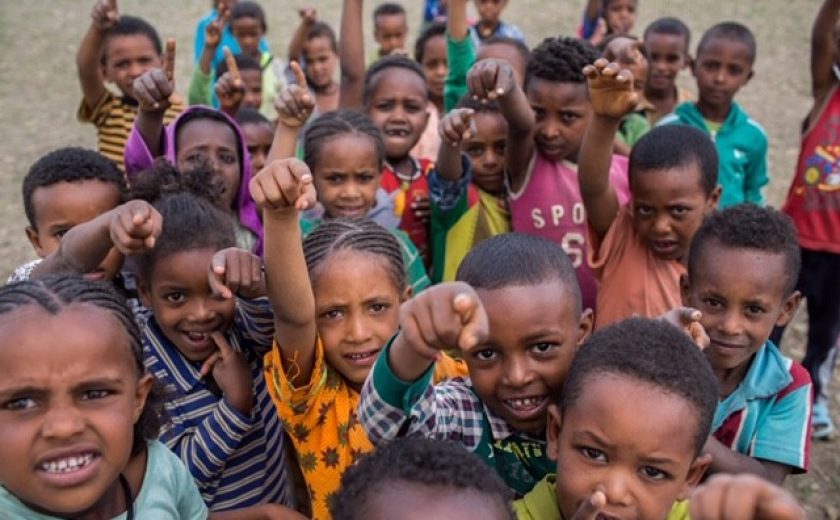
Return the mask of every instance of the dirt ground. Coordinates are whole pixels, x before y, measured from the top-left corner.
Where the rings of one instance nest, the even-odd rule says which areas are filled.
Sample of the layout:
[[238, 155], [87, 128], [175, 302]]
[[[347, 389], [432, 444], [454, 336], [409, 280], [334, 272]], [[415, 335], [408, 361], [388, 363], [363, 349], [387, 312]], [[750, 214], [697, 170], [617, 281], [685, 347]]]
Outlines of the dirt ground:
[[[21, 179], [33, 161], [46, 152], [65, 145], [96, 146], [94, 127], [77, 123], [75, 116], [80, 97], [74, 61], [77, 46], [88, 25], [92, 0], [42, 0], [0, 3], [0, 69], [8, 72], [0, 85], [0, 241], [0, 275], [4, 278], [14, 267], [34, 257], [23, 232], [25, 224], [20, 192]], [[721, 2], [714, 0], [642, 0], [635, 32], [640, 33], [648, 22], [660, 16], [673, 15], [682, 18], [693, 30], [693, 47], [704, 29], [717, 21], [736, 20], [751, 26], [758, 39], [758, 58], [753, 79], [737, 97], [754, 119], [760, 122], [769, 133], [772, 182], [767, 193], [771, 204], [777, 205], [783, 200], [793, 172], [798, 150], [798, 128], [810, 105], [808, 64], [810, 27], [819, 4], [818, 0], [765, 0], [746, 2]], [[162, 37], [175, 37], [178, 41], [177, 88], [185, 93], [192, 64], [192, 45], [196, 21], [209, 10], [210, 0], [119, 0], [121, 12], [143, 16], [156, 25]], [[810, 474], [789, 478], [789, 485], [807, 505], [810, 518], [840, 518], [840, 441], [814, 444]], [[583, 1], [511, 0], [504, 18], [522, 27], [531, 47], [547, 36], [573, 33], [579, 22]], [[285, 57], [287, 41], [298, 19], [295, 3], [277, 0], [260, 0], [268, 14], [268, 38], [276, 54]], [[805, 326], [801, 311], [783, 344], [787, 352], [801, 359]], [[337, 28], [340, 0], [315, 1], [323, 18]], [[414, 35], [421, 19], [422, 1], [406, 2]], [[833, 406], [836, 421], [840, 426], [840, 382], [835, 381]], [[680, 82], [689, 89], [695, 88], [689, 72], [685, 72]], [[366, 34], [370, 34], [370, 16], [365, 17]], [[366, 5], [369, 14], [373, 5]]]

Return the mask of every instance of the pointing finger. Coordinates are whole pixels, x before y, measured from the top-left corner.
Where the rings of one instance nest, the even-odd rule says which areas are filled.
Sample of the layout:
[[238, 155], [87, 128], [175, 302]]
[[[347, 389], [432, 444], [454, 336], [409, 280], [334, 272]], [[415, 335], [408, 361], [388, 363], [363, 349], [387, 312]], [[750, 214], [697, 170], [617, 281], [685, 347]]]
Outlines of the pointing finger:
[[241, 77], [239, 69], [235, 59], [229, 48], [226, 47], [224, 50], [225, 60], [230, 74], [232, 79], [235, 86], [239, 87], [241, 84]]
[[297, 84], [302, 88], [306, 88], [307, 84], [306, 76], [304, 72], [297, 61], [291, 61], [290, 66], [293, 72], [296, 79]]

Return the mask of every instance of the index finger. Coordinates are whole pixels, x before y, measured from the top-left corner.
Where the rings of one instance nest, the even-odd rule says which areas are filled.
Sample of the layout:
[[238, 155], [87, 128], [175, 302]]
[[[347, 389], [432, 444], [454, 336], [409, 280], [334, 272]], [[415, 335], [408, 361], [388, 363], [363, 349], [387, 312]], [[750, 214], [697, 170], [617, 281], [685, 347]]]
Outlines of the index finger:
[[600, 512], [601, 508], [606, 504], [606, 497], [603, 491], [599, 489], [592, 494], [579, 508], [571, 520], [595, 520]]
[[174, 38], [167, 38], [164, 59], [164, 71], [170, 83], [174, 84], [175, 57], [176, 51], [176, 44]]
[[225, 47], [224, 51], [225, 59], [226, 63], [232, 79], [238, 87], [239, 83], [240, 85], [241, 79], [240, 72], [236, 63], [236, 61], [232, 53], [229, 48]]
[[291, 61], [290, 66], [295, 76], [298, 85], [302, 88], [306, 88], [307, 84], [306, 77], [304, 72], [297, 61]]
[[454, 297], [452, 302], [454, 310], [458, 313], [463, 327], [458, 339], [459, 348], [464, 349], [469, 349], [485, 340], [488, 330], [488, 321], [482, 305], [475, 296], [465, 293], [460, 293]]
[[225, 337], [223, 333], [217, 330], [211, 333], [211, 338], [218, 348], [220, 352], [223, 359], [234, 352], [232, 347]]

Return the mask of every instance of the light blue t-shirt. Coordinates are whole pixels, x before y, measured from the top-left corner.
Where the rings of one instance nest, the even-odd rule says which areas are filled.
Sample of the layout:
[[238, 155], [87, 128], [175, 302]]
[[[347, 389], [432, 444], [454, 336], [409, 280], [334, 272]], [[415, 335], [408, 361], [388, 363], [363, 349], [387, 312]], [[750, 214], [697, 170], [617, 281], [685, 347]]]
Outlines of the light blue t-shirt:
[[[139, 520], [205, 520], [208, 514], [207, 509], [190, 474], [178, 458], [164, 445], [157, 441], [150, 441], [148, 445], [148, 456], [146, 470], [140, 492], [134, 502], [134, 519]], [[0, 517], [31, 520], [55, 520], [59, 518], [32, 511], [4, 487], [0, 486]], [[111, 520], [125, 520], [128, 514], [122, 513]]]

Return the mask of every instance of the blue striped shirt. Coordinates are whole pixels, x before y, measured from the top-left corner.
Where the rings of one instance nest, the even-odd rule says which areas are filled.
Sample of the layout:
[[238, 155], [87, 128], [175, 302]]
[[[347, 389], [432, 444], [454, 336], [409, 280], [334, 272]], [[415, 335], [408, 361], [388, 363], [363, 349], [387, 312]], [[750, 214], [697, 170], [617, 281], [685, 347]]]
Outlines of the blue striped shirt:
[[274, 327], [270, 305], [266, 298], [252, 300], [238, 299], [234, 320], [226, 334], [231, 346], [245, 355], [251, 369], [255, 396], [251, 416], [243, 415], [223, 397], [213, 392], [200, 377], [200, 364], [188, 361], [163, 334], [150, 312], [140, 320], [146, 368], [165, 389], [165, 408], [171, 420], [161, 435], [161, 440], [180, 457], [193, 476], [205, 502], [212, 511], [221, 511], [270, 502], [289, 505], [282, 424], [267, 392], [262, 369], [262, 357], [272, 346]]

